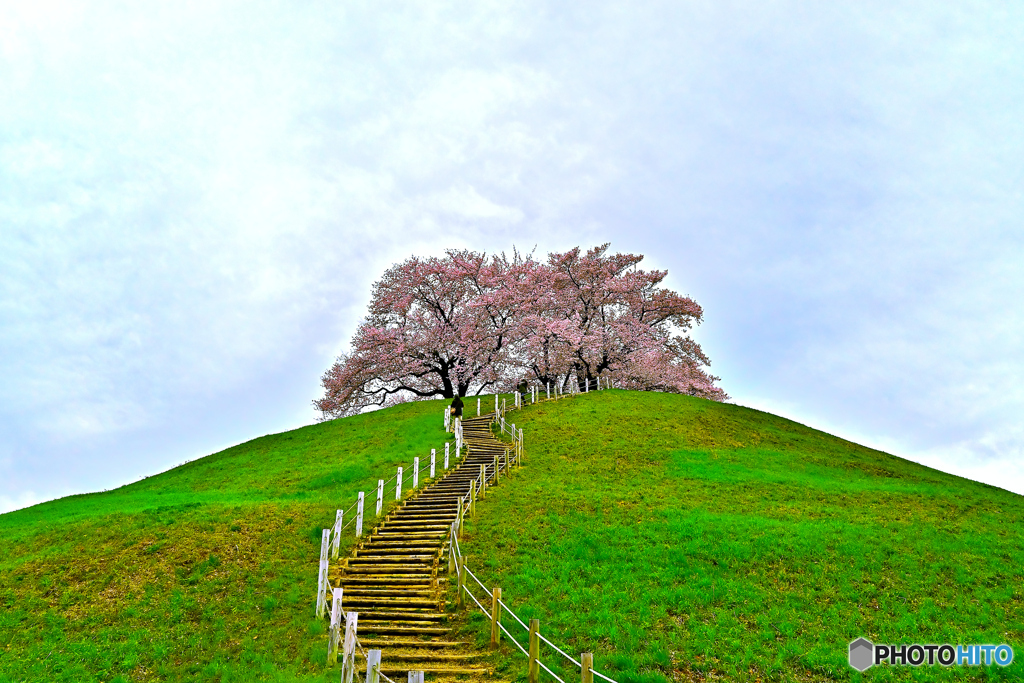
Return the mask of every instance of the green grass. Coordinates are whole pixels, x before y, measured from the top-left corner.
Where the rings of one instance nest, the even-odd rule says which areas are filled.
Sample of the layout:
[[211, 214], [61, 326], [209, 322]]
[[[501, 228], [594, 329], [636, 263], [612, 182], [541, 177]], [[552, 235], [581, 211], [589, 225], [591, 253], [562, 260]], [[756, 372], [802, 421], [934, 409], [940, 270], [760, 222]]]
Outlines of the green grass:
[[398, 463], [408, 468], [414, 456], [429, 456], [430, 448], [442, 448], [446, 437], [441, 425], [441, 401], [404, 404], [391, 409], [260, 438], [113, 491], [69, 497], [0, 516], [0, 681], [166, 681], [336, 680], [337, 672], [325, 675], [325, 627], [314, 614], [321, 529], [333, 525], [335, 508], [350, 506], [359, 490], [366, 490], [371, 518], [377, 479], [391, 477]]
[[[498, 584], [521, 618], [540, 618], [543, 633], [571, 653], [594, 651], [597, 668], [623, 683], [720, 680], [775, 681], [1024, 680], [1022, 497], [926, 468], [758, 411], [679, 396], [606, 390], [509, 414], [526, 431], [526, 466], [490, 491], [463, 538], [470, 565], [488, 584]], [[363, 489], [372, 498], [377, 478], [444, 444], [440, 402], [424, 402], [263, 437], [118, 490], [68, 498], [0, 516], [0, 681], [336, 681], [337, 669], [325, 673], [325, 624], [313, 617], [320, 530]], [[1019, 658], [1011, 667], [872, 669], [860, 676], [846, 665], [846, 644], [861, 635], [877, 642], [1009, 643]], [[506, 643], [497, 661], [507, 679], [525, 679], [525, 659]], [[467, 634], [483, 643], [489, 634], [482, 616], [466, 621]]]
[[[674, 680], [896, 681], [901, 680], [1024, 680], [1024, 540], [1024, 497], [942, 473], [755, 410], [675, 395], [611, 391], [597, 392], [509, 414], [526, 436], [525, 467], [493, 490], [468, 527], [462, 549], [487, 586], [499, 585], [521, 618], [540, 618], [542, 633], [572, 654], [595, 652], [595, 667], [623, 683]], [[846, 665], [847, 644], [861, 635], [877, 643], [1009, 643], [1018, 656], [1011, 667], [875, 667], [861, 675]], [[505, 676], [524, 679], [526, 658], [506, 643]], [[489, 631], [483, 616], [471, 618], [481, 643]], [[579, 674], [560, 668], [574, 681]]]

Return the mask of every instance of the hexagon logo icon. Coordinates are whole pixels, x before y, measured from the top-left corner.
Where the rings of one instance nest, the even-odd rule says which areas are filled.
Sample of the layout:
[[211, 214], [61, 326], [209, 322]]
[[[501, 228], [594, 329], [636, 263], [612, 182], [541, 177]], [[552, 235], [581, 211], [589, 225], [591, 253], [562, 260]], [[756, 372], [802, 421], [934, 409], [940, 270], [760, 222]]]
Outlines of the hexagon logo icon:
[[865, 638], [861, 637], [849, 644], [849, 656], [848, 660], [851, 667], [862, 672], [873, 666], [873, 644]]

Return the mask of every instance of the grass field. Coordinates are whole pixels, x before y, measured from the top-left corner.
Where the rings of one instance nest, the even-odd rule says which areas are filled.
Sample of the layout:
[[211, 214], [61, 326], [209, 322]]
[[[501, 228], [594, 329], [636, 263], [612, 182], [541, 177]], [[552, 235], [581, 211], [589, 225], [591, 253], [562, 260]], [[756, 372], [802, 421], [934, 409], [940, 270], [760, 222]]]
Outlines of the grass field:
[[[610, 391], [597, 392], [509, 414], [526, 435], [526, 466], [495, 489], [468, 527], [462, 550], [487, 586], [498, 585], [521, 618], [540, 618], [542, 633], [572, 654], [595, 652], [595, 667], [622, 682], [666, 680], [1024, 680], [1024, 497], [947, 475], [762, 412], [675, 395]], [[1009, 643], [1019, 654], [1011, 667], [876, 667], [860, 675], [846, 665], [847, 644], [861, 635], [877, 643]], [[525, 657], [506, 644], [507, 675], [523, 677]], [[490, 632], [480, 624], [474, 633], [482, 641]]]
[[[540, 618], [543, 633], [573, 654], [593, 650], [597, 668], [623, 683], [704, 680], [785, 681], [1024, 680], [1024, 612], [1022, 601], [1024, 497], [925, 468], [758, 411], [681, 396], [607, 390], [530, 408], [510, 416], [526, 431], [526, 466], [491, 491], [467, 529], [463, 548], [482, 580], [499, 585], [521, 618]], [[440, 402], [424, 402], [263, 437], [114, 491], [72, 497], [0, 516], [0, 681], [337, 681], [337, 671], [323, 672], [325, 624], [313, 616], [320, 528], [332, 525], [333, 511], [395, 469], [443, 444]], [[1010, 667], [872, 669], [860, 676], [846, 665], [846, 644], [861, 635], [877, 642], [1009, 643], [1020, 659]], [[505, 678], [525, 678], [525, 659], [506, 644], [498, 660]], [[471, 618], [466, 633], [483, 642], [488, 635], [481, 618]]]
[[323, 623], [313, 618], [321, 529], [333, 525], [335, 508], [349, 506], [360, 489], [367, 492], [371, 517], [377, 479], [391, 477], [397, 464], [410, 465], [414, 456], [429, 456], [430, 448], [443, 448], [442, 402], [423, 402], [256, 439], [114, 491], [69, 497], [0, 516], [0, 681], [166, 681], [336, 680], [324, 673]]

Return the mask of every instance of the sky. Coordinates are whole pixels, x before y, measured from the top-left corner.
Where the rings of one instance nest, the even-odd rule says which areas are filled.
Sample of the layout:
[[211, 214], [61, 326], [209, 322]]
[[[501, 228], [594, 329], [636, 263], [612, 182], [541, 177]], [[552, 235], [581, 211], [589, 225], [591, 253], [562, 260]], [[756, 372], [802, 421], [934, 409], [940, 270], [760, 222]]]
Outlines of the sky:
[[1024, 163], [1024, 4], [1009, 2], [485, 2], [126, 2], [58, 1], [0, 2], [0, 513], [73, 493], [111, 489], [243, 441], [315, 422], [321, 375], [344, 349], [369, 302], [371, 285], [392, 263], [453, 248], [550, 252], [610, 242], [612, 251], [646, 254], [644, 267], [668, 270], [667, 286], [700, 302], [706, 321], [695, 333], [734, 403], [763, 409], [920, 463], [1024, 494]]

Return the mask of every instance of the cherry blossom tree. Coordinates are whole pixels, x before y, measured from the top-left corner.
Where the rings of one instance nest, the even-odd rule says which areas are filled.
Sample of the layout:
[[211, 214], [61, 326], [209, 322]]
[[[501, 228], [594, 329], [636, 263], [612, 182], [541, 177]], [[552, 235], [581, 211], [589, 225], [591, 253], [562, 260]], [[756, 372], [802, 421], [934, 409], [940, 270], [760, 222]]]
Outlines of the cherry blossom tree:
[[520, 316], [514, 307], [522, 295], [516, 293], [527, 272], [538, 265], [517, 253], [490, 257], [478, 252], [449, 250], [444, 258], [411, 258], [390, 268], [374, 286], [367, 319], [360, 324], [353, 339], [350, 352], [342, 354], [322, 378], [325, 396], [313, 402], [325, 419], [354, 414], [372, 406], [382, 406], [411, 399], [448, 398], [486, 391], [502, 381], [516, 364], [510, 354], [516, 342]]
[[643, 255], [609, 253], [606, 243], [583, 253], [579, 248], [550, 255], [544, 264], [514, 250], [510, 256], [451, 249], [441, 258], [411, 258], [390, 268], [374, 286], [368, 317], [359, 325], [348, 353], [342, 354], [322, 378], [325, 396], [313, 402], [325, 419], [354, 414], [371, 407], [424, 398], [449, 398], [511, 387], [523, 375], [544, 383], [592, 385], [597, 377], [609, 377], [625, 388], [684, 393], [721, 401], [728, 398], [705, 369], [711, 362], [687, 333], [702, 320], [703, 311], [696, 302], [660, 286], [668, 272], [637, 269]]

